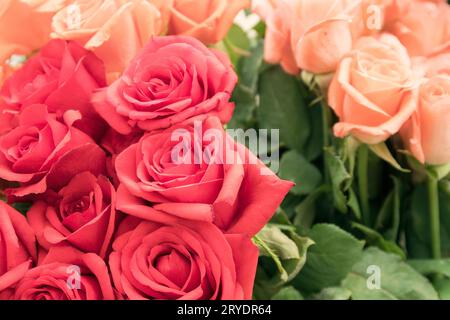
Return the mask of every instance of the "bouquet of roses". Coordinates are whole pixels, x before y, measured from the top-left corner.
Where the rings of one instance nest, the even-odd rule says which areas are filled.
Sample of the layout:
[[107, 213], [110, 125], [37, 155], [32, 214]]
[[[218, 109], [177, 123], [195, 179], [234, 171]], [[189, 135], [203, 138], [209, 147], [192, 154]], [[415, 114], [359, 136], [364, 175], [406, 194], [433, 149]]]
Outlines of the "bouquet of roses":
[[5, 0], [0, 6], [0, 299], [152, 300], [157, 299], [221, 300], [244, 299], [433, 299], [449, 297], [450, 275], [447, 258], [450, 247], [450, 57], [450, 5], [444, 0]]

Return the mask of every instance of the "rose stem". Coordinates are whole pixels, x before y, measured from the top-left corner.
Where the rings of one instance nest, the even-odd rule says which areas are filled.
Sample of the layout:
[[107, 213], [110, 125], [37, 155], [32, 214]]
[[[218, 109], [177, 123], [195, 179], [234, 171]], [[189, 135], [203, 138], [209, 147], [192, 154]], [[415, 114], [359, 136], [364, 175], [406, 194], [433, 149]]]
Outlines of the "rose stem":
[[370, 226], [370, 210], [368, 188], [368, 164], [369, 150], [366, 144], [359, 147], [358, 156], [357, 168], [358, 178], [359, 196], [360, 196], [362, 215], [362, 220], [366, 226]]
[[430, 219], [431, 243], [432, 257], [435, 259], [440, 259], [441, 257], [440, 229], [440, 216], [439, 201], [438, 180], [436, 177], [429, 173], [427, 182], [428, 192], [428, 199]]
[[[326, 101], [326, 99], [322, 99], [321, 103], [322, 111], [322, 122], [323, 138], [323, 142], [324, 152], [326, 148], [330, 147], [330, 109]], [[330, 177], [328, 165], [328, 159], [327, 152], [325, 152], [324, 155], [324, 173], [326, 186], [330, 184]]]

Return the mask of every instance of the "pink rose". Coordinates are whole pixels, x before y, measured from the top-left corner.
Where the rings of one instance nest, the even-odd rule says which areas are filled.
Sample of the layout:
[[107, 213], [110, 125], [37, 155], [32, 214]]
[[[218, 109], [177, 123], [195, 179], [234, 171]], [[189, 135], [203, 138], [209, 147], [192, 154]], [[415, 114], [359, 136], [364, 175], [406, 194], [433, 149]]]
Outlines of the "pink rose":
[[39, 244], [47, 250], [58, 243], [67, 242], [81, 251], [95, 253], [104, 258], [114, 231], [116, 217], [115, 204], [115, 190], [106, 177], [102, 176], [96, 177], [91, 172], [83, 172], [74, 176], [67, 185], [59, 190], [53, 199], [47, 198], [49, 200], [35, 202], [27, 214], [28, 219], [30, 224], [35, 231]]
[[68, 111], [64, 113], [62, 121], [58, 120], [54, 114], [48, 114], [46, 105], [32, 105], [24, 109], [19, 116], [19, 124], [16, 128], [0, 137], [0, 178], [11, 181], [20, 183], [20, 187], [6, 190], [10, 196], [22, 197], [34, 194], [41, 194], [46, 191], [48, 185], [64, 184], [65, 180], [74, 172], [89, 171], [90, 168], [99, 166], [97, 160], [103, 156], [103, 152], [96, 146], [91, 138], [73, 126], [80, 117], [79, 113], [75, 111]]
[[128, 219], [124, 220], [125, 226], [121, 226], [123, 233], [118, 235], [113, 245], [113, 251], [110, 256], [109, 263], [115, 286], [122, 295], [131, 300], [161, 299], [206, 300], [212, 300], [251, 299], [258, 258], [258, 248], [244, 235], [223, 235], [218, 228], [209, 223], [204, 222], [182, 221], [168, 216], [164, 223], [145, 221], [136, 225]]
[[23, 276], [31, 266], [32, 262], [37, 260], [36, 242], [34, 232], [28, 224], [24, 216], [5, 203], [0, 200], [0, 290], [0, 301], [10, 295], [11, 291], [14, 286]]
[[224, 124], [230, 120], [234, 109], [234, 104], [228, 101], [237, 81], [237, 77], [227, 56], [220, 52], [209, 49], [197, 40], [189, 37], [175, 36], [153, 38], [133, 61], [121, 78], [94, 96], [93, 102], [97, 111], [110, 125], [114, 129], [122, 134], [129, 134], [135, 129], [149, 131], [165, 128], [181, 122], [204, 118], [208, 115], [217, 115]]
[[[29, 106], [35, 104], [46, 104], [50, 112], [61, 116], [66, 111], [72, 109], [78, 110], [84, 117], [75, 125], [95, 138], [99, 138], [104, 130], [105, 125], [101, 118], [97, 115], [90, 102], [91, 96], [94, 90], [106, 85], [103, 62], [75, 42], [67, 42], [60, 40], [52, 40], [34, 56], [27, 61], [23, 67], [6, 80], [0, 92], [0, 99], [5, 105], [0, 102], [0, 110], [4, 113], [16, 115]], [[8, 123], [0, 123], [0, 132], [5, 131], [1, 128]]]
[[[157, 210], [186, 219], [212, 222], [227, 233], [244, 233], [251, 236], [257, 233], [270, 219], [293, 184], [280, 179], [243, 146], [237, 143], [224, 131], [219, 119], [212, 117], [202, 122], [202, 133], [194, 125], [176, 126], [162, 132], [145, 135], [137, 144], [131, 145], [116, 158], [116, 171], [121, 184], [118, 191], [118, 209], [126, 213], [145, 219], [153, 220], [155, 215], [159, 215]], [[179, 133], [183, 134], [182, 143], [187, 143], [186, 159], [182, 156], [178, 159], [173, 157], [180, 145]], [[210, 141], [213, 133], [215, 141]], [[148, 202], [154, 203], [153, 209]], [[206, 155], [210, 155], [209, 159], [205, 159]]]
[[36, 267], [28, 271], [17, 285], [13, 294], [9, 297], [14, 300], [115, 300], [116, 295], [112, 286], [107, 267], [102, 259], [95, 254], [91, 253], [84, 254], [69, 246], [59, 246], [51, 249], [42, 262]]

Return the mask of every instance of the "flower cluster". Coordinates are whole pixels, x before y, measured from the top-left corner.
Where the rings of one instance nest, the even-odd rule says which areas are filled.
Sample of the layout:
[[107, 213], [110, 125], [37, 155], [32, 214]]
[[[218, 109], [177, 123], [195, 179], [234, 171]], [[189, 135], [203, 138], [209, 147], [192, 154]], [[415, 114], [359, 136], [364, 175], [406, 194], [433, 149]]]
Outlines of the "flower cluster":
[[[0, 7], [0, 58], [10, 59], [13, 54], [27, 54], [28, 59], [12, 70], [11, 63], [2, 68], [4, 80], [0, 92], [0, 179], [6, 202], [0, 201], [0, 299], [251, 299], [259, 250], [250, 239], [269, 221], [293, 183], [279, 179], [244, 146], [234, 141], [223, 128], [233, 115], [234, 105], [230, 100], [237, 78], [228, 56], [204, 45], [223, 38], [238, 11], [248, 5], [247, 1], [204, 1], [193, 10], [192, 1], [163, 1], [151, 0], [129, 1], [21, 1], [3, 1]], [[13, 207], [24, 202], [32, 205], [23, 216]], [[192, 159], [207, 153], [209, 161], [183, 161], [188, 152]], [[205, 133], [209, 129], [217, 133], [212, 141]], [[223, 161], [222, 154], [233, 157], [234, 161]], [[203, 132], [196, 132], [196, 124], [202, 124]], [[180, 144], [186, 153], [178, 154]], [[177, 35], [158, 36], [166, 32]]]
[[207, 44], [217, 43], [224, 38], [238, 12], [250, 5], [250, 0], [106, 0], [4, 0], [0, 5], [0, 82], [13, 71], [16, 65], [12, 66], [7, 62], [11, 55], [28, 55], [39, 49], [51, 38], [55, 39], [74, 40], [97, 55], [105, 64], [108, 79], [116, 79], [123, 71], [138, 52], [153, 36], [164, 35], [185, 35], [192, 36]]
[[334, 132], [337, 137], [353, 136], [363, 143], [374, 145], [383, 142], [399, 132], [407, 149], [420, 162], [435, 165], [450, 163], [450, 144], [448, 126], [450, 122], [450, 7], [445, 0], [322, 0], [318, 1], [298, 0], [273, 0], [267, 1], [253, 1], [254, 10], [266, 21], [265, 58], [268, 62], [281, 64], [287, 73], [296, 74], [306, 72], [318, 75], [334, 73], [328, 92], [328, 103], [339, 118], [339, 123], [334, 126]]

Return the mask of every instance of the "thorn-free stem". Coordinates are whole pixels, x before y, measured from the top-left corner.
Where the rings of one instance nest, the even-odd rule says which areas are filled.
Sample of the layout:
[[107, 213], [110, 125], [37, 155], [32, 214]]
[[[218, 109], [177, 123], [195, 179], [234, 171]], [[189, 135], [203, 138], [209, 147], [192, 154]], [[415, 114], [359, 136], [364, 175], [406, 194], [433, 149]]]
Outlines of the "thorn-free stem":
[[440, 229], [440, 217], [439, 200], [439, 196], [438, 179], [434, 176], [432, 174], [428, 174], [427, 186], [428, 192], [428, 198], [430, 225], [431, 247], [432, 257], [435, 259], [441, 259], [441, 252]]
[[357, 163], [358, 183], [359, 193], [362, 215], [362, 220], [366, 226], [370, 227], [370, 207], [369, 200], [368, 177], [368, 170], [369, 150], [368, 146], [363, 144], [359, 147], [357, 159]]

